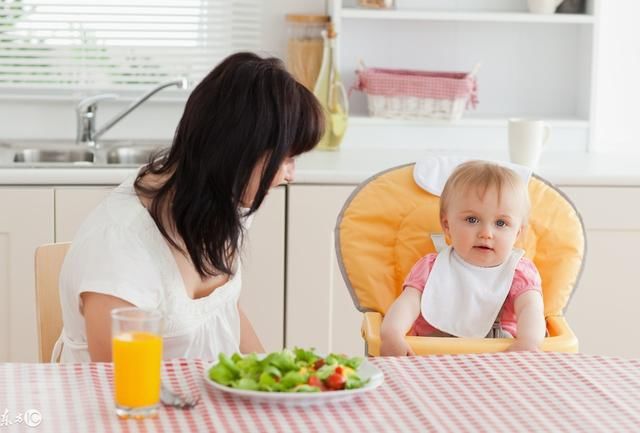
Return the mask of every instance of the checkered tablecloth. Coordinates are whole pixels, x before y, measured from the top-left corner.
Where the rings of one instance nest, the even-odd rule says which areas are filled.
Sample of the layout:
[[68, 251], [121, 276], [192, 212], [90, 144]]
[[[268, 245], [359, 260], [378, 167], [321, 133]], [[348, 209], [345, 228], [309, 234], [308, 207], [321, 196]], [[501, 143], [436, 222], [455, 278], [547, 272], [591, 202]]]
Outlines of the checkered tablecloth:
[[196, 408], [186, 411], [163, 407], [157, 418], [144, 420], [119, 420], [114, 413], [112, 390], [112, 365], [101, 363], [75, 364], [0, 364], [0, 432], [165, 432], [180, 431], [203, 432], [409, 432], [420, 431], [467, 432], [640, 432], [640, 361], [574, 354], [542, 353], [501, 353], [495, 354], [370, 359], [385, 375], [385, 383], [378, 388], [349, 400], [304, 407], [294, 407], [244, 400], [210, 388], [203, 379], [204, 362], [199, 360], [175, 360], [165, 364], [166, 378], [176, 390], [198, 392], [203, 398]]

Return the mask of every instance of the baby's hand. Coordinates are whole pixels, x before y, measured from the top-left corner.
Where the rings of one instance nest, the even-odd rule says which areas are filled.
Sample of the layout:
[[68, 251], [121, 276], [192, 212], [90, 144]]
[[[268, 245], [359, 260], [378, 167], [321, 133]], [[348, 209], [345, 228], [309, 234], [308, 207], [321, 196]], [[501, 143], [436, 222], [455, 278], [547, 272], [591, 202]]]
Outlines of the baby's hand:
[[398, 337], [387, 338], [383, 338], [381, 342], [381, 346], [380, 351], [381, 356], [411, 356], [415, 355], [414, 351], [411, 348], [407, 342], [405, 341], [404, 336], [396, 336]]
[[520, 339], [516, 338], [510, 346], [505, 350], [508, 352], [526, 351], [541, 352], [537, 342], [528, 340]]

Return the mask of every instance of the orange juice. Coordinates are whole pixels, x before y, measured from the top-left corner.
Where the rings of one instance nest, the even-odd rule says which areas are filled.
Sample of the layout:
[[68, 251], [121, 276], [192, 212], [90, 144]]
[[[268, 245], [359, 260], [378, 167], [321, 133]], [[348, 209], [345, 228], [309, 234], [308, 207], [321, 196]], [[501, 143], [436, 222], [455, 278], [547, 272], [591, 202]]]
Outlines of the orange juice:
[[114, 367], [114, 376], [115, 398], [116, 404], [121, 407], [135, 408], [152, 406], [159, 403], [162, 354], [162, 339], [159, 335], [147, 332], [136, 332], [122, 333], [113, 338], [112, 352]]

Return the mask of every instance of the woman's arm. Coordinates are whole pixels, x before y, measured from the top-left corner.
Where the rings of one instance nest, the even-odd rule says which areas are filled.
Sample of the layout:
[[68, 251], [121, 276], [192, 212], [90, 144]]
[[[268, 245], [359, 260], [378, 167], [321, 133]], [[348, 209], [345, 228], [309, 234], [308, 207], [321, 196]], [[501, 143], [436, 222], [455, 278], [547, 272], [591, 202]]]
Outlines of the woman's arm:
[[546, 332], [546, 325], [544, 315], [543, 299], [540, 292], [533, 290], [529, 290], [516, 298], [514, 305], [515, 312], [517, 319], [517, 337], [506, 351], [539, 351]]
[[239, 304], [238, 305], [238, 309], [240, 317], [240, 352], [245, 354], [254, 352], [259, 353], [264, 353], [264, 349], [249, 320], [244, 313]]
[[413, 355], [415, 354], [405, 340], [406, 335], [420, 313], [421, 292], [413, 287], [407, 286], [391, 306], [384, 317], [381, 328], [381, 356], [396, 356]]
[[133, 306], [133, 304], [116, 297], [104, 294], [92, 292], [84, 292], [80, 295], [83, 306], [82, 313], [85, 319], [86, 334], [89, 354], [92, 362], [111, 362], [112, 358], [111, 350], [112, 346], [111, 335], [111, 311], [116, 308]]

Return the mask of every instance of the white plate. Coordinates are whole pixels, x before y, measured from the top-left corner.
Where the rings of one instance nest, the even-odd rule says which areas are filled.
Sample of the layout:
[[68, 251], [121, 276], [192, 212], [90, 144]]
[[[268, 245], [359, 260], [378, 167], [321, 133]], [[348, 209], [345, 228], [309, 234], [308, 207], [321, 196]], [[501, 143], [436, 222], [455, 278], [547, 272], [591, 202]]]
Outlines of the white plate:
[[368, 383], [361, 388], [346, 390], [318, 392], [271, 392], [247, 390], [232, 388], [218, 383], [210, 379], [208, 373], [212, 366], [217, 364], [217, 362], [210, 364], [204, 371], [205, 381], [212, 387], [226, 393], [260, 402], [278, 403], [293, 406], [302, 406], [336, 401], [351, 398], [357, 395], [363, 394], [376, 388], [383, 383], [384, 379], [383, 373], [367, 360], [363, 360], [356, 372], [362, 380], [370, 379]]

